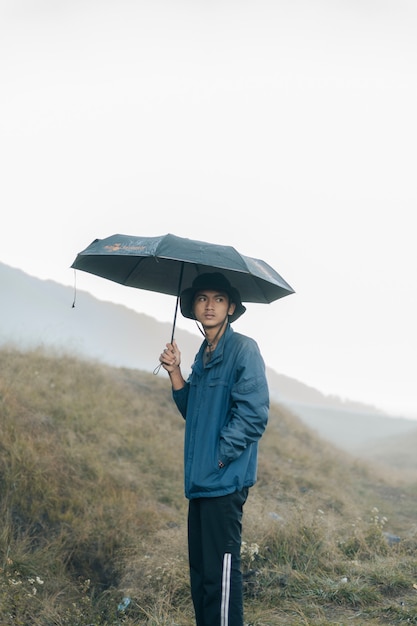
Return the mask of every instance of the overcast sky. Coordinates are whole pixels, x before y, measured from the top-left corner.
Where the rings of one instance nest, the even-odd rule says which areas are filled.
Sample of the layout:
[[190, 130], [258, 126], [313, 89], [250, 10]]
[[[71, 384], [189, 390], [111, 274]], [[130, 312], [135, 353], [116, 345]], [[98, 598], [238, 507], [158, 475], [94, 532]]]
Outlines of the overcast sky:
[[[0, 0], [0, 126], [1, 208], [0, 261], [38, 277], [73, 285], [72, 260], [94, 239], [117, 233], [152, 236], [166, 233], [234, 246], [245, 254], [266, 260], [288, 281], [297, 293], [269, 305], [251, 305], [234, 328], [257, 339], [268, 365], [325, 393], [370, 403], [388, 411], [417, 418], [416, 357], [417, 353], [416, 216], [417, 200], [417, 5], [414, 0], [89, 0]], [[77, 271], [77, 287], [100, 298], [120, 302], [165, 322], [173, 318], [175, 299], [126, 288]], [[179, 326], [198, 333], [190, 320], [178, 319]]]

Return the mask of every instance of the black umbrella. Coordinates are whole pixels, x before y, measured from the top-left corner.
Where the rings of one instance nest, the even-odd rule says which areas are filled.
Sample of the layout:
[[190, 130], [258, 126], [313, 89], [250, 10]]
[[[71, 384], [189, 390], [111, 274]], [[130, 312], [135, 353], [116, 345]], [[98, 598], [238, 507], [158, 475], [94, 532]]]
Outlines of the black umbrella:
[[295, 292], [288, 283], [270, 266], [261, 260], [240, 254], [231, 246], [218, 245], [180, 237], [170, 234], [157, 237], [138, 237], [117, 234], [104, 239], [96, 239], [84, 250], [78, 254], [71, 267], [100, 276], [124, 285], [176, 296], [177, 300], [171, 342], [174, 336], [179, 297], [182, 290], [191, 286], [194, 278], [200, 274], [213, 271], [220, 271], [239, 292], [243, 302], [268, 303]]

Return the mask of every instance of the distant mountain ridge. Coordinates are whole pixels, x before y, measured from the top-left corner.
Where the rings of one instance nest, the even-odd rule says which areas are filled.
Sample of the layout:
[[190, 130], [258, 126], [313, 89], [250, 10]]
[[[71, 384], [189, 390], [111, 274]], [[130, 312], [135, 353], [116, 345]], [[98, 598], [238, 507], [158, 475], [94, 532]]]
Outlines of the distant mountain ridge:
[[[150, 316], [136, 312], [122, 305], [101, 301], [82, 291], [78, 291], [76, 307], [72, 309], [73, 289], [50, 280], [42, 280], [31, 276], [20, 270], [0, 263], [0, 280], [2, 295], [2, 303], [0, 333], [0, 345], [13, 345], [24, 351], [40, 347], [54, 351], [100, 361], [111, 365], [153, 371], [158, 364], [157, 358], [167, 337], [171, 335], [171, 324], [159, 322]], [[362, 450], [368, 443], [417, 430], [416, 422], [387, 415], [374, 407], [351, 401], [344, 401], [336, 396], [327, 396], [303, 383], [279, 373], [267, 366], [267, 372], [272, 400], [286, 405], [313, 429], [333, 443], [350, 451]], [[177, 328], [176, 335], [182, 351], [184, 364], [191, 364], [202, 338]]]

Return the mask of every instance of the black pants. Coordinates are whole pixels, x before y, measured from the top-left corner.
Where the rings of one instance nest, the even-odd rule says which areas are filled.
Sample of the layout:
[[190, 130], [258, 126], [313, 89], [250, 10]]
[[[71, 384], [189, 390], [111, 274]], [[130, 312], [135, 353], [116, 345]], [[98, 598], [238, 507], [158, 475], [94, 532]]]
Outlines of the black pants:
[[243, 626], [243, 604], [242, 575], [240, 567], [240, 558], [243, 506], [248, 496], [248, 488], [220, 497], [191, 499], [189, 503], [188, 524], [188, 536], [191, 591], [195, 612], [197, 626]]

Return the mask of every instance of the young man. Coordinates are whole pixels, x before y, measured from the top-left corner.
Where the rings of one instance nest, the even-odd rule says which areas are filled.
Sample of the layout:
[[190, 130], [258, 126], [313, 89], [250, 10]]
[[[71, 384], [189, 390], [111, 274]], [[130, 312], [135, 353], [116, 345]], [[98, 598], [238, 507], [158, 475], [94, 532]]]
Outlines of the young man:
[[160, 362], [169, 374], [175, 403], [186, 421], [184, 455], [185, 494], [189, 501], [188, 524], [188, 539], [191, 591], [197, 626], [243, 626], [242, 576], [240, 566], [241, 535], [243, 506], [247, 498], [248, 490], [256, 481], [258, 444], [267, 424], [269, 405], [269, 396], [264, 363], [257, 345], [253, 339], [234, 332], [230, 324], [246, 311], [238, 292], [221, 273], [201, 274], [194, 280], [193, 285], [180, 295], [181, 314], [200, 323], [205, 338], [196, 356], [189, 379], [185, 382], [180, 369], [181, 355], [176, 342], [169, 343], [160, 357]]

